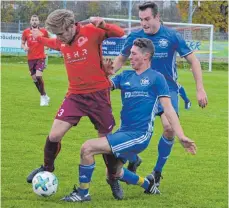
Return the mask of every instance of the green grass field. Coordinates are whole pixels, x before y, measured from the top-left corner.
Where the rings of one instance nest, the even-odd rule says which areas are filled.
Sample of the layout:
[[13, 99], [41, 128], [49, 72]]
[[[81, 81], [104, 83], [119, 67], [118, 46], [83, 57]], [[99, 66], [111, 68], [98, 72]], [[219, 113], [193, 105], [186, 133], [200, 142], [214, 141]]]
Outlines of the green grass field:
[[[228, 208], [228, 182], [227, 171], [228, 133], [227, 129], [228, 125], [228, 75], [226, 71], [213, 71], [212, 73], [204, 72], [204, 81], [209, 100], [209, 106], [205, 109], [198, 108], [196, 100], [194, 80], [190, 71], [180, 71], [180, 83], [184, 85], [193, 104], [191, 110], [185, 112], [183, 102], [180, 100], [180, 119], [186, 134], [196, 142], [198, 149], [197, 156], [192, 156], [185, 152], [177, 141], [163, 173], [163, 179], [160, 188], [162, 194], [158, 196], [152, 195], [144, 195], [141, 187], [122, 184], [125, 194], [124, 201], [115, 201], [108, 186], [105, 181], [105, 167], [101, 156], [96, 156], [96, 168], [92, 180], [90, 192], [92, 198], [92, 202], [80, 204], [60, 202], [59, 199], [72, 191], [73, 185], [78, 183], [79, 150], [83, 142], [89, 138], [96, 137], [96, 132], [87, 118], [83, 118], [78, 126], [73, 128], [67, 133], [62, 142], [62, 150], [55, 163], [56, 167], [55, 173], [59, 180], [59, 188], [57, 193], [49, 198], [39, 197], [33, 193], [31, 184], [26, 184], [26, 177], [31, 170], [42, 164], [43, 160], [43, 147], [55, 115], [63, 99], [67, 89], [67, 79], [63, 64], [50, 64], [44, 74], [45, 86], [48, 94], [51, 98], [51, 105], [47, 107], [39, 107], [39, 95], [29, 75], [27, 64], [2, 63], [2, 139], [1, 146], [2, 158], [1, 165], [2, 169], [1, 186], [2, 195], [1, 202], [4, 208], [31, 208], [51, 207], [55, 208], [74, 207], [113, 208], [120, 207], [139, 208], [143, 207], [156, 208]], [[140, 175], [145, 176], [150, 173], [157, 159], [157, 144], [163, 130], [158, 117], [155, 124], [155, 131], [149, 146], [141, 155], [143, 162], [138, 171]], [[116, 129], [119, 125], [120, 97], [119, 91], [112, 93], [113, 112], [117, 122]]]

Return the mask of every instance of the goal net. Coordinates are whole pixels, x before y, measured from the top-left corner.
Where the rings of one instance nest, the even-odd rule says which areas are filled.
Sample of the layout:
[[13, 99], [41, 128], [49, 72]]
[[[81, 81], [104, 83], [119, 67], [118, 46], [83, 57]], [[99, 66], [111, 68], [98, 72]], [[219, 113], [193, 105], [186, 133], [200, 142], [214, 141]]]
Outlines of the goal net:
[[[178, 23], [164, 22], [163, 24], [176, 30], [180, 33], [185, 40], [187, 44], [190, 48], [195, 54], [199, 60], [201, 64], [202, 70], [212, 71], [212, 65], [213, 33], [213, 25], [202, 24], [198, 24]], [[122, 38], [112, 38], [108, 39], [103, 42], [103, 56], [117, 56], [122, 48], [125, 41], [125, 36]], [[141, 28], [139, 20], [118, 19], [112, 18], [104, 18], [105, 22], [116, 24], [123, 28], [125, 32], [127, 36], [131, 31], [138, 30]], [[190, 70], [190, 66], [184, 58], [180, 58], [179, 53], [177, 56], [177, 62], [178, 68]], [[88, 23], [87, 19], [84, 23]]]
[[[184, 39], [191, 50], [192, 50], [199, 60], [201, 64], [201, 66], [203, 70], [208, 70], [210, 73], [212, 70], [212, 63], [213, 55], [212, 57], [213, 49], [213, 25], [201, 24], [176, 23], [165, 22], [164, 25], [165, 25], [174, 29], [180, 33]], [[178, 65], [179, 67], [179, 63], [184, 69], [190, 68], [190, 66], [184, 58], [180, 58], [178, 55], [177, 60]]]

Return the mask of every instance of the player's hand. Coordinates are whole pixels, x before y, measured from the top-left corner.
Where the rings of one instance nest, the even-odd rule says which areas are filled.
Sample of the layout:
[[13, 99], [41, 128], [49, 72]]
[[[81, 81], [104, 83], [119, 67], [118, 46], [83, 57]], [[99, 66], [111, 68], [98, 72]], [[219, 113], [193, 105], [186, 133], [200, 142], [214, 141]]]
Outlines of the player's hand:
[[99, 17], [90, 17], [90, 21], [94, 26], [99, 28], [104, 29], [106, 24], [103, 18]]
[[185, 149], [186, 151], [194, 155], [196, 154], [197, 148], [195, 142], [190, 139], [189, 138], [185, 136], [185, 137], [179, 139], [179, 140], [181, 144]]
[[32, 29], [32, 34], [33, 38], [36, 38], [40, 36], [43, 36], [43, 33], [38, 29]]
[[208, 102], [207, 96], [205, 90], [203, 89], [199, 89], [201, 90], [197, 90], [197, 97], [198, 103], [201, 108], [205, 108], [207, 106]]
[[103, 68], [106, 75], [108, 77], [115, 74], [114, 72], [113, 65], [113, 61], [109, 58], [105, 58], [107, 59], [103, 59]]
[[23, 49], [24, 49], [25, 52], [28, 52], [29, 50], [29, 48], [26, 44]]

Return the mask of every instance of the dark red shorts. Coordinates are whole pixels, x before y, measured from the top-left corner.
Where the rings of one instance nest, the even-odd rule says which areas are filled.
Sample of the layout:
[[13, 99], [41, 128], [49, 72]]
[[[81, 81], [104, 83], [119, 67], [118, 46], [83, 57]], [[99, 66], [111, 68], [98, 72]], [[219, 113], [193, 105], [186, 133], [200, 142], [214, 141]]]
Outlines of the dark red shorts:
[[56, 115], [55, 119], [65, 121], [75, 126], [77, 125], [80, 120], [82, 116], [88, 116], [91, 121], [94, 125], [95, 129], [100, 133], [106, 134], [112, 131], [112, 130], [115, 125], [115, 121], [112, 112], [110, 100], [110, 90], [108, 89], [107, 89], [95, 92], [86, 94], [72, 94], [65, 98], [63, 102]]
[[45, 68], [45, 59], [37, 59], [33, 60], [28, 60], [28, 62], [30, 73], [31, 76], [35, 74], [36, 74], [36, 70], [38, 70], [42, 72], [43, 72], [43, 71]]

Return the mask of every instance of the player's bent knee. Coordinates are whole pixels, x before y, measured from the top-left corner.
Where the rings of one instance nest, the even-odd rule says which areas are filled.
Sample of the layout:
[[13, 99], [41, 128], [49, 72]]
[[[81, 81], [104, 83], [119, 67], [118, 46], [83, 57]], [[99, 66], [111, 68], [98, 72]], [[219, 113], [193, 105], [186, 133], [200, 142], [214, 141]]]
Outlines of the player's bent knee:
[[49, 140], [52, 142], [57, 142], [61, 141], [62, 137], [62, 135], [58, 133], [53, 133], [52, 131], [49, 135]]
[[32, 75], [31, 78], [32, 76], [33, 81], [37, 81], [36, 75]]
[[82, 145], [81, 149], [81, 153], [80, 151], [81, 158], [84, 158], [92, 154], [92, 151], [93, 149], [89, 141], [87, 141]]
[[42, 80], [42, 76], [36, 76], [36, 80], [39, 80], [37, 81]]
[[164, 126], [164, 130], [163, 134], [165, 137], [169, 139], [170, 137], [171, 139], [174, 138], [175, 134], [175, 133], [171, 126], [170, 125], [166, 125]]
[[117, 168], [117, 171], [115, 175], [116, 178], [120, 178], [123, 174], [124, 170], [123, 171], [123, 167], [119, 167], [121, 168]]

